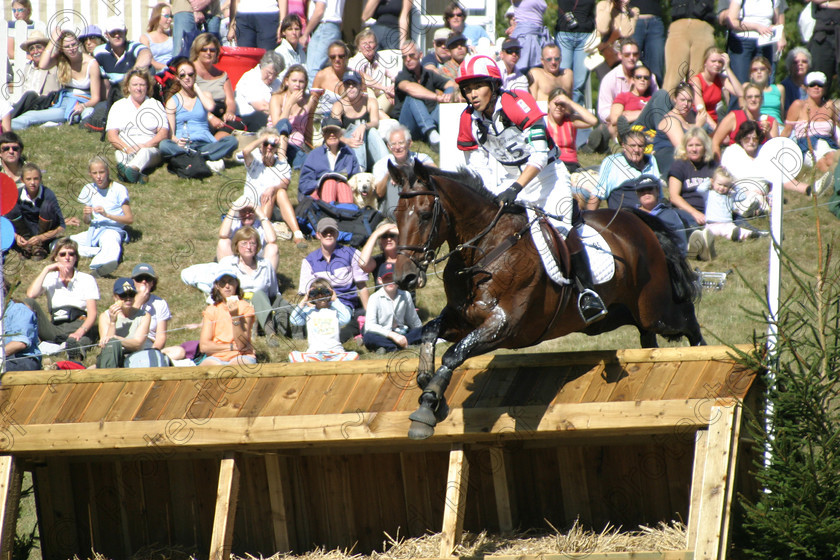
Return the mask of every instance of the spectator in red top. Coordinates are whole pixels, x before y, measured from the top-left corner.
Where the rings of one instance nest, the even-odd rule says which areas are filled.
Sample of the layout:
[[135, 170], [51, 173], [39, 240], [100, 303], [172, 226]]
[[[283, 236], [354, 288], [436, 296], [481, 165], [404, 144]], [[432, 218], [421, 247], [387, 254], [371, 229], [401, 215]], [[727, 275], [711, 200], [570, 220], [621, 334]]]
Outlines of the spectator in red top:
[[729, 56], [724, 51], [717, 47], [709, 47], [705, 53], [703, 70], [691, 78], [690, 82], [694, 87], [695, 95], [694, 104], [699, 116], [705, 112], [708, 116], [706, 123], [712, 131], [717, 127], [718, 117], [716, 110], [717, 105], [725, 96], [725, 105], [729, 105], [730, 96], [734, 95], [739, 98], [743, 95], [742, 85], [738, 79], [731, 70], [729, 63]]
[[744, 88], [745, 108], [732, 111], [723, 118], [716, 129], [713, 138], [714, 155], [719, 158], [721, 153], [721, 147], [728, 138], [728, 145], [735, 144], [735, 136], [741, 125], [747, 121], [758, 121], [764, 134], [764, 140], [778, 136], [778, 127], [776, 119], [760, 112], [763, 99], [763, 88], [753, 83], [748, 83]]
[[633, 72], [630, 91], [621, 93], [616, 96], [611, 107], [609, 120], [607, 125], [611, 135], [615, 139], [618, 135], [616, 122], [622, 115], [631, 126], [636, 120], [651, 96], [651, 78], [652, 74], [649, 68], [639, 62]]
[[566, 166], [570, 174], [581, 168], [578, 160], [576, 138], [578, 129], [590, 128], [598, 124], [598, 118], [586, 109], [571, 99], [567, 91], [562, 88], [555, 88], [549, 96], [546, 124], [548, 133], [554, 142], [559, 152], [559, 158]]

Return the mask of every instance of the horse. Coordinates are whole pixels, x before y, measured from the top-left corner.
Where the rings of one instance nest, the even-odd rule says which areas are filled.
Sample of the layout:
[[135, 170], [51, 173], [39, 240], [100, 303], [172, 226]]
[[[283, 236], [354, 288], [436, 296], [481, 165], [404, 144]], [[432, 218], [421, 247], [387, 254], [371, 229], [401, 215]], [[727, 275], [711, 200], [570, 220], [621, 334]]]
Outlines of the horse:
[[[423, 326], [416, 384], [423, 390], [418, 408], [410, 417], [411, 425], [407, 435], [412, 439], [424, 439], [433, 435], [435, 425], [448, 415], [445, 392], [454, 370], [468, 358], [500, 348], [523, 348], [575, 332], [597, 335], [625, 325], [637, 326], [642, 347], [657, 347], [656, 334], [673, 341], [685, 336], [691, 345], [705, 345], [695, 313], [694, 302], [700, 295], [700, 286], [675, 241], [674, 235], [660, 220], [641, 211], [603, 209], [583, 213], [584, 220], [604, 237], [614, 255], [615, 273], [612, 279], [595, 287], [607, 307], [607, 314], [599, 321], [586, 325], [576, 306], [578, 287], [573, 283], [561, 285], [549, 279], [530, 236], [529, 219], [523, 211], [501, 211], [497, 197], [484, 187], [481, 179], [464, 168], [454, 172], [427, 167], [415, 160], [414, 166], [398, 167], [389, 163], [389, 174], [399, 190], [399, 202], [394, 212], [399, 232], [395, 280], [402, 289], [423, 288], [428, 265], [446, 260], [443, 276], [446, 304], [439, 315]], [[456, 343], [444, 353], [441, 365], [433, 375], [435, 344], [438, 337]], [[437, 250], [447, 241], [450, 253], [436, 260]]]

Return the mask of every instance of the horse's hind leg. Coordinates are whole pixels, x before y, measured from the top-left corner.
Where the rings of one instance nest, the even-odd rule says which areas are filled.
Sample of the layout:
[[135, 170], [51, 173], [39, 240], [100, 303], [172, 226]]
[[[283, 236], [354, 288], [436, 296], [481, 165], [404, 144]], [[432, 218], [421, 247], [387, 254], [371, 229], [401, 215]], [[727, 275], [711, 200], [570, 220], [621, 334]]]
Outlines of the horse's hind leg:
[[443, 316], [443, 312], [441, 314], [424, 325], [422, 329], [420, 352], [417, 377], [417, 384], [421, 389], [425, 389], [431, 379], [434, 372], [435, 350], [435, 344], [439, 334]]
[[658, 348], [658, 343], [656, 338], [656, 334], [653, 330], [645, 329], [639, 327], [640, 339], [640, 344], [642, 348]]

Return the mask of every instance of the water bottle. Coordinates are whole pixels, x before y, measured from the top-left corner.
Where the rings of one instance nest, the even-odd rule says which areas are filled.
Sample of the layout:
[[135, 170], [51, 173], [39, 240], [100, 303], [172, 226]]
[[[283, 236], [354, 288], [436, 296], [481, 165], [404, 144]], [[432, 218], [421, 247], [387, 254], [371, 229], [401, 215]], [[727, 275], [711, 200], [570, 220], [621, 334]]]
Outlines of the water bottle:
[[191, 147], [191, 140], [189, 130], [187, 125], [185, 122], [183, 137], [185, 141], [185, 145], [184, 147], [187, 153], [189, 154], [193, 153], [193, 149]]

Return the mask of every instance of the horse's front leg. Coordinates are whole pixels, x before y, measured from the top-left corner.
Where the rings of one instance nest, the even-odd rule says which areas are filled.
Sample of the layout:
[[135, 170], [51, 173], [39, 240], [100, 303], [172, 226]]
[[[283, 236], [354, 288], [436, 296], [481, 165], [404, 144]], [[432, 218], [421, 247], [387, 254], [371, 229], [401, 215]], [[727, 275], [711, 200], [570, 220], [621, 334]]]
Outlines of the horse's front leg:
[[[408, 417], [412, 421], [408, 433], [409, 439], [425, 439], [433, 435], [435, 425], [447, 417], [448, 407], [445, 397], [445, 392], [451, 380], [453, 371], [470, 357], [493, 350], [506, 338], [507, 328], [506, 314], [498, 307], [484, 323], [447, 350], [442, 357], [442, 364], [435, 374], [423, 387], [423, 392], [419, 400], [420, 407]], [[418, 386], [421, 380], [418, 372]]]
[[417, 385], [424, 390], [432, 378], [434, 372], [435, 350], [435, 344], [440, 332], [443, 317], [443, 313], [425, 324], [422, 329], [417, 379]]

